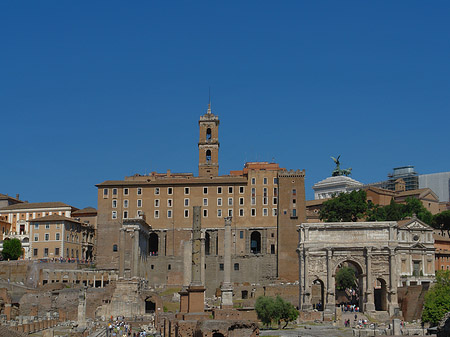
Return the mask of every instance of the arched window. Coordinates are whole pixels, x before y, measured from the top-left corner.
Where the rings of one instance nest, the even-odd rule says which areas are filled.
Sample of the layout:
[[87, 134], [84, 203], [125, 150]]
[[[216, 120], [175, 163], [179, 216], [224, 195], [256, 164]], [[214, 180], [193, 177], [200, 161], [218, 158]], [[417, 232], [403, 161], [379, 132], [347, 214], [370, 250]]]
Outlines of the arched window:
[[211, 140], [211, 130], [209, 127], [206, 132], [206, 140]]
[[207, 233], [205, 235], [205, 255], [210, 255], [210, 246], [211, 244], [210, 235], [211, 234]]
[[149, 254], [153, 256], [157, 256], [158, 255], [159, 241], [158, 234], [157, 234], [153, 232], [149, 236]]
[[206, 153], [206, 160], [207, 162], [211, 161], [211, 150], [207, 150]]
[[251, 253], [256, 254], [260, 254], [261, 252], [261, 234], [257, 231], [253, 231], [251, 235]]

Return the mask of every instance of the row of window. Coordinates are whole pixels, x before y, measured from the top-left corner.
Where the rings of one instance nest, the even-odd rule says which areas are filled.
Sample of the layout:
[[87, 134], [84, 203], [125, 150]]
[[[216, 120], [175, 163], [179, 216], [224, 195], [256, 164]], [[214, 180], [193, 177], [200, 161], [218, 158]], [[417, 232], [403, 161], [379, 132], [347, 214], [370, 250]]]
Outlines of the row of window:
[[[123, 202], [123, 207], [128, 209], [129, 205], [129, 200], [126, 198]], [[268, 205], [268, 197], [264, 196], [262, 199], [262, 205]], [[190, 198], [184, 198], [184, 206], [189, 207], [190, 202]], [[217, 198], [217, 206], [223, 206], [223, 198]], [[142, 199], [137, 199], [137, 208], [141, 208], [143, 205]], [[154, 199], [154, 207], [160, 207], [160, 199]], [[167, 207], [173, 207], [173, 199], [167, 199]], [[112, 202], [112, 208], [117, 208], [118, 204], [117, 200], [115, 198]], [[231, 196], [228, 200], [228, 206], [233, 206], [233, 199]], [[244, 205], [244, 198], [240, 196], [239, 201], [239, 205], [242, 206]], [[251, 204], [256, 206], [256, 197], [251, 197]], [[208, 206], [208, 198], [203, 198], [203, 206]], [[273, 197], [272, 202], [273, 206], [277, 204], [277, 197]], [[293, 204], [297, 203], [295, 199], [293, 199]]]
[[[76, 235], [70, 234], [72, 235], [67, 234], [66, 242], [79, 242], [79, 238], [78, 235]], [[50, 241], [50, 235], [49, 233], [45, 233], [44, 236], [44, 240], [46, 241]], [[55, 241], [59, 241], [61, 238], [60, 233], [55, 233]], [[35, 232], [33, 239], [35, 242], [39, 241], [39, 234], [36, 234]], [[84, 236], [83, 237], [84, 239]]]
[[[70, 249], [72, 250], [70, 251], [68, 247], [66, 250], [66, 257], [69, 258], [69, 257], [74, 258], [79, 258], [79, 252], [78, 250]], [[54, 250], [54, 257], [59, 257], [60, 253], [60, 248], [58, 247], [57, 246]], [[44, 248], [44, 252], [43, 255], [44, 257], [48, 257], [49, 255], [49, 248]], [[38, 256], [39, 250], [38, 248], [34, 248], [33, 251], [33, 256], [36, 257]], [[71, 254], [70, 256], [69, 254], [71, 251]]]
[[[46, 224], [41, 224], [41, 226], [44, 225], [45, 229], [49, 229], [50, 228], [50, 224], [48, 223], [44, 223]], [[39, 229], [39, 223], [34, 223], [34, 229]], [[56, 229], [59, 229], [60, 228], [60, 224], [56, 224]]]
[[[154, 195], [160, 195], [161, 191], [161, 187], [154, 187]], [[130, 192], [130, 188], [123, 188], [123, 195], [128, 196]], [[245, 186], [239, 186], [239, 194], [245, 194]], [[167, 187], [167, 195], [173, 195], [173, 187]], [[184, 187], [184, 195], [190, 195], [190, 187]], [[113, 197], [118, 195], [118, 188], [112, 188], [112, 195]], [[218, 185], [217, 190], [217, 194], [223, 194], [223, 187]], [[233, 194], [234, 190], [234, 186], [229, 186], [227, 189], [229, 194]], [[103, 191], [103, 195], [108, 197], [109, 193], [109, 189], [104, 187]], [[143, 188], [137, 188], [136, 191], [137, 195], [143, 195]], [[207, 195], [210, 187], [203, 187], [203, 194]], [[252, 178], [252, 185], [256, 185], [256, 178]], [[267, 186], [267, 178], [263, 178], [263, 184]], [[277, 178], [274, 178], [274, 184], [277, 184]], [[254, 189], [252, 188], [252, 194]], [[265, 187], [264, 190], [268, 190]], [[276, 188], [273, 189], [276, 190]]]
[[[256, 179], [257, 178], [253, 177], [251, 179], [251, 185], [255, 185], [256, 183]], [[267, 177], [263, 177], [263, 184], [266, 185], [268, 184], [268, 179]], [[278, 184], [278, 178], [274, 177], [273, 180], [273, 184], [276, 185]]]
[[40, 213], [32, 212], [27, 212], [23, 213], [13, 214], [11, 220], [11, 214], [5, 214], [7, 221], [11, 222], [16, 220], [16, 218], [25, 219], [34, 219], [54, 214], [70, 217], [70, 212], [61, 211], [57, 211], [55, 212], [44, 212]]
[[[262, 216], [269, 216], [269, 208], [262, 208]], [[238, 214], [241, 218], [245, 216], [245, 210], [241, 208], [238, 210]], [[154, 214], [154, 218], [160, 218], [161, 211], [155, 209]], [[219, 218], [223, 217], [223, 213], [222, 209], [217, 209], [217, 217]], [[173, 218], [173, 210], [167, 210], [167, 218]], [[112, 211], [112, 219], [117, 219], [118, 215], [118, 211]], [[123, 218], [125, 219], [129, 218], [129, 212], [124, 210], [123, 214]], [[184, 217], [189, 219], [189, 210], [185, 208], [184, 213]], [[254, 217], [256, 216], [256, 208], [251, 208], [251, 216]], [[208, 217], [208, 210], [203, 208], [203, 217], [206, 218]], [[277, 216], [277, 208], [272, 208], [272, 216]], [[229, 217], [233, 216], [233, 209], [227, 209]], [[137, 212], [137, 217], [139, 217], [143, 214], [141, 210]]]
[[[50, 239], [50, 235], [49, 233], [45, 233], [44, 235], [44, 239], [45, 241], [49, 241]], [[55, 233], [55, 240], [58, 241], [60, 240], [60, 233]], [[39, 241], [39, 234], [34, 234], [34, 242]]]

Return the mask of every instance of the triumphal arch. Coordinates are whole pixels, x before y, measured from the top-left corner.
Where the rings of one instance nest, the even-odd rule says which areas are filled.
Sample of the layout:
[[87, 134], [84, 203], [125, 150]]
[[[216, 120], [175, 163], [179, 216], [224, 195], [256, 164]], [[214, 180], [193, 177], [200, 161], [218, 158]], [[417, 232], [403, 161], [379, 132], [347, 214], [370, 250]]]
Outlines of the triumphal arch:
[[331, 318], [339, 304], [335, 279], [337, 271], [344, 266], [351, 267], [354, 271], [356, 282], [355, 289], [346, 289], [349, 296], [363, 312], [375, 314], [379, 311], [383, 311], [394, 317], [400, 313], [397, 297], [397, 288], [399, 275], [396, 256], [398, 247], [397, 232], [398, 222], [354, 222], [348, 223], [342, 222], [340, 223], [305, 223], [299, 226], [299, 243], [297, 251], [299, 255], [299, 310], [310, 310], [314, 308], [324, 311], [324, 318]]

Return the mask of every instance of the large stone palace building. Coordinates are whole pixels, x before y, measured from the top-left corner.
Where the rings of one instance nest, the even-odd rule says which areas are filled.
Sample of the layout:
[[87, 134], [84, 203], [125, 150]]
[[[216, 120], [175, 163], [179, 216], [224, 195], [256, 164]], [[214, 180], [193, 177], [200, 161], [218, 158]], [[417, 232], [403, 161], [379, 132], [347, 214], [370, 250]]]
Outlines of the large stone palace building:
[[[232, 217], [232, 249], [233, 261], [232, 282], [264, 283], [277, 279], [289, 282], [298, 281], [298, 258], [296, 250], [298, 243], [297, 226], [306, 221], [305, 206], [304, 170], [286, 170], [275, 163], [261, 162], [246, 163], [242, 170], [232, 171], [227, 175], [219, 176], [219, 117], [212, 113], [209, 105], [206, 113], [200, 117], [199, 124], [200, 133], [198, 145], [199, 157], [198, 176], [188, 173], [155, 173], [127, 177], [123, 180], [107, 181], [98, 184], [98, 229], [97, 264], [98, 268], [118, 270], [122, 262], [123, 276], [142, 276], [153, 285], [183, 285], [183, 257], [184, 243], [192, 239], [193, 206], [201, 206], [201, 223], [203, 239], [204, 261], [203, 278], [208, 290], [215, 291], [223, 277], [223, 259], [224, 217]], [[140, 248], [134, 250], [126, 246], [127, 241]]]

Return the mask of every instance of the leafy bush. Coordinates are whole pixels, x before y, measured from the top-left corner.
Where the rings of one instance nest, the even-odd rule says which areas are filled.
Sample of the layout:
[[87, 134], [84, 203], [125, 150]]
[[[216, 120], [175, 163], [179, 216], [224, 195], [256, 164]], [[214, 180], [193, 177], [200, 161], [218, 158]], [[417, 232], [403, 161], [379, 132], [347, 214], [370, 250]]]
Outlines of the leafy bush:
[[15, 239], [4, 240], [3, 243], [3, 248], [2, 253], [3, 259], [8, 260], [8, 259], [13, 260], [17, 260], [22, 254], [22, 247], [21, 243], [19, 239], [13, 238]]
[[436, 271], [436, 282], [434, 286], [429, 290], [425, 296], [425, 300], [424, 307], [422, 314], [422, 321], [429, 322], [433, 325], [437, 325], [446, 313], [450, 311], [450, 271], [444, 271]]
[[260, 296], [256, 301], [255, 306], [255, 310], [259, 318], [268, 328], [274, 320], [280, 328], [283, 321], [284, 323], [283, 329], [287, 326], [289, 322], [296, 320], [299, 314], [295, 307], [290, 303], [283, 300], [279, 295], [274, 299], [270, 297]]

